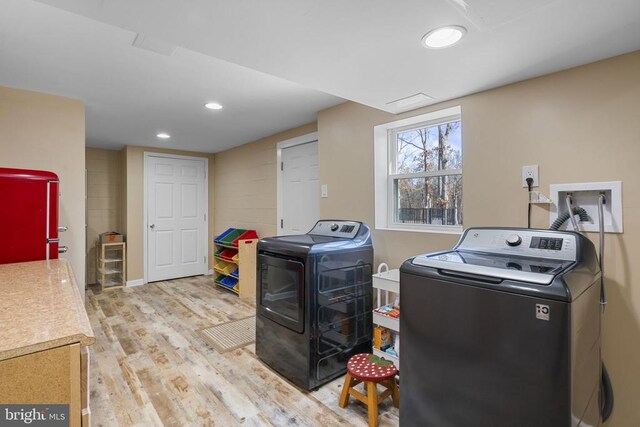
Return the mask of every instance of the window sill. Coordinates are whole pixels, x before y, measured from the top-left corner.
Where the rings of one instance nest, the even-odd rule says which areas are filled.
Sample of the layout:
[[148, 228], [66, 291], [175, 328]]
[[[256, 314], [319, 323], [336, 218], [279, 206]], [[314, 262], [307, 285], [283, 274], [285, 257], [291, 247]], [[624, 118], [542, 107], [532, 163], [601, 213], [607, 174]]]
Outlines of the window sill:
[[426, 233], [441, 234], [455, 234], [460, 235], [463, 231], [463, 226], [445, 226], [447, 227], [439, 226], [427, 227], [423, 226], [419, 227], [406, 227], [394, 225], [395, 226], [379, 227], [374, 228], [377, 230], [389, 231], [412, 232]]

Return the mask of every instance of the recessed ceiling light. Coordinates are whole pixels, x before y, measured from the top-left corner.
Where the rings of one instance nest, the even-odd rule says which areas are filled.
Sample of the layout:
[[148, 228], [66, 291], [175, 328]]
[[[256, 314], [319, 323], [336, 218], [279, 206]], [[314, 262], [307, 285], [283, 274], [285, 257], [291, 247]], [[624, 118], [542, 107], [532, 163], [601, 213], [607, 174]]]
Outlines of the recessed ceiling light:
[[161, 139], [169, 139], [170, 137], [171, 136], [167, 133], [161, 132], [163, 133], [158, 133], [156, 136]]
[[223, 108], [222, 105], [219, 104], [214, 102], [210, 102], [206, 104], [205, 103], [205, 107], [209, 109], [215, 110], [219, 110]]
[[422, 42], [425, 47], [433, 49], [436, 49], [449, 47], [459, 42], [466, 32], [466, 28], [459, 26], [445, 26], [431, 31], [422, 38]]

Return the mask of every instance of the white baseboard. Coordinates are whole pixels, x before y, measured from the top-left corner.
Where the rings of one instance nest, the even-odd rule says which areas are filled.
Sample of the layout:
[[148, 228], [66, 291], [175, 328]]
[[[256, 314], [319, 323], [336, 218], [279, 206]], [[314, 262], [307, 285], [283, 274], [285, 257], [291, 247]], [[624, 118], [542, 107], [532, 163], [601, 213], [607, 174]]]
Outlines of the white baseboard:
[[126, 287], [134, 287], [139, 286], [144, 284], [144, 279], [138, 279], [134, 280], [128, 281], [126, 283]]
[[210, 268], [206, 274], [207, 275], [213, 275], [213, 272], [215, 272], [211, 269]]

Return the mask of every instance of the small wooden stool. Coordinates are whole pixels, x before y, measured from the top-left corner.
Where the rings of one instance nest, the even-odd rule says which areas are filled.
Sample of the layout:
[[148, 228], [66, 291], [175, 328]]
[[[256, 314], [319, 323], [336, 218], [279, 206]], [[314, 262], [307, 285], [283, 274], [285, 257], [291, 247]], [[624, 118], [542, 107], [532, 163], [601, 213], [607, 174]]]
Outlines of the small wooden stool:
[[[389, 362], [371, 354], [363, 353], [352, 356], [349, 360], [347, 366], [347, 373], [340, 398], [339, 405], [342, 409], [348, 405], [349, 395], [353, 396], [368, 406], [368, 423], [370, 427], [376, 427], [378, 424], [378, 404], [391, 395], [395, 407], [399, 407], [399, 393], [395, 378], [397, 370], [393, 363]], [[361, 382], [365, 382], [366, 396], [352, 388]], [[387, 389], [378, 397], [376, 384], [380, 383]]]

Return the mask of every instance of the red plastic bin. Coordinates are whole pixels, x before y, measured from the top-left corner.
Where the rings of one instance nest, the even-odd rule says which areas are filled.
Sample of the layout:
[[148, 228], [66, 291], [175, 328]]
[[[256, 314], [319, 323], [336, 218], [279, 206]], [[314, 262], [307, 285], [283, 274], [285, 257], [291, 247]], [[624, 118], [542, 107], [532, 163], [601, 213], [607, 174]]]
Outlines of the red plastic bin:
[[246, 240], [257, 239], [258, 237], [257, 232], [254, 230], [247, 230], [232, 242], [232, 246], [237, 247], [238, 247], [238, 242], [241, 240]]
[[224, 250], [219, 254], [219, 257], [230, 262], [233, 262], [232, 258], [239, 252], [236, 249], [228, 248]]

